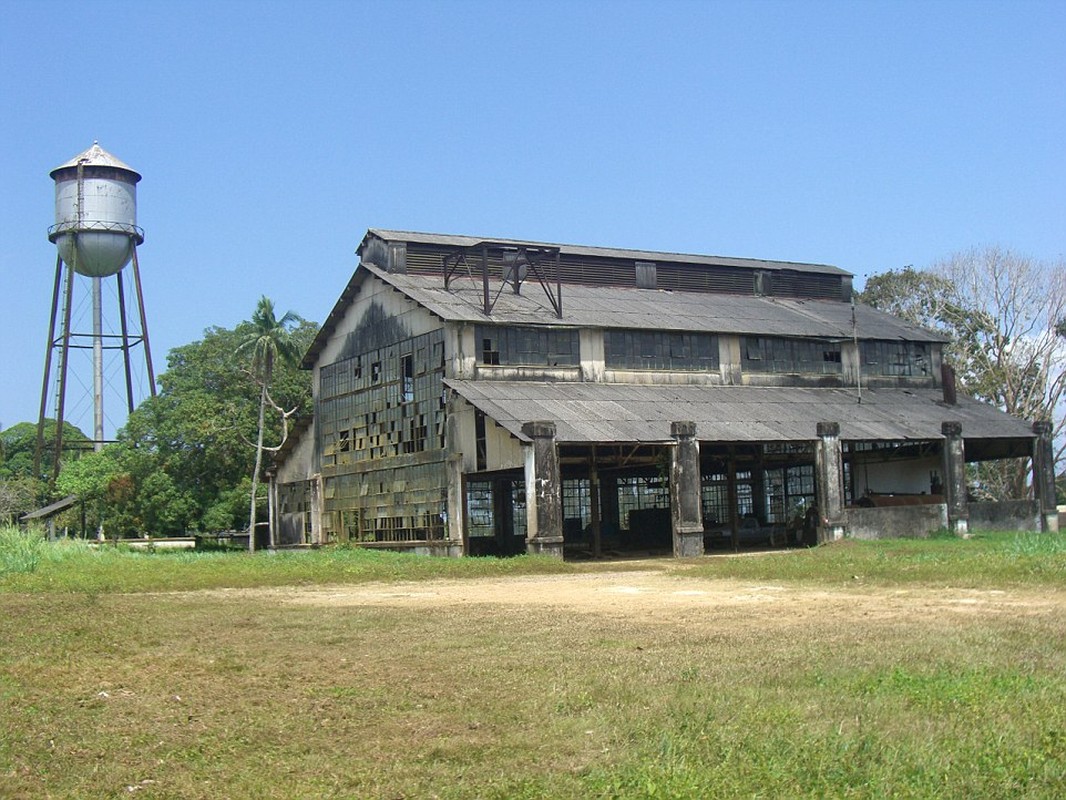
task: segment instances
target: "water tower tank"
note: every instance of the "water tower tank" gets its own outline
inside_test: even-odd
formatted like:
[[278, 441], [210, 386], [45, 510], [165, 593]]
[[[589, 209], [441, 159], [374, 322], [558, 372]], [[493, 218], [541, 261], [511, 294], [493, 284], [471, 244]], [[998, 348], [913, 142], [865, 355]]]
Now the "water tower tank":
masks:
[[130, 261], [134, 246], [143, 242], [143, 231], [136, 226], [136, 183], [142, 178], [137, 172], [104, 150], [95, 142], [90, 148], [52, 171], [50, 175], [55, 182], [55, 224], [49, 230], [49, 240], [56, 243], [63, 261], [81, 275], [92, 277], [105, 277], [117, 273]]

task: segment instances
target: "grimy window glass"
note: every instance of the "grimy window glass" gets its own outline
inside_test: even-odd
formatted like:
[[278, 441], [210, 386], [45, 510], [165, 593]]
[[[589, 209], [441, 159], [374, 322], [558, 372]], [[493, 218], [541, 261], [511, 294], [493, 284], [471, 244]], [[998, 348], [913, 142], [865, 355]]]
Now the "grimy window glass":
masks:
[[447, 474], [445, 462], [444, 345], [441, 329], [354, 355], [321, 368], [319, 390], [316, 400], [317, 434], [323, 474], [324, 523], [328, 540], [373, 542], [431, 540], [444, 538], [448, 524], [446, 516]]
[[755, 336], [745, 336], [742, 340], [741, 362], [743, 370], [753, 372], [805, 374], [840, 374], [842, 367], [840, 343], [826, 340]]
[[930, 374], [931, 362], [928, 343], [900, 341], [863, 341], [861, 345], [863, 370], [869, 373], [887, 376], [926, 376]]
[[475, 336], [478, 344], [480, 364], [492, 365], [533, 366], [575, 366], [579, 364], [579, 339], [577, 330], [543, 327], [492, 326], [480, 325], [475, 328]]
[[604, 332], [605, 366], [612, 369], [717, 371], [719, 364], [718, 340], [714, 334], [694, 332], [676, 332], [623, 329], [609, 329]]

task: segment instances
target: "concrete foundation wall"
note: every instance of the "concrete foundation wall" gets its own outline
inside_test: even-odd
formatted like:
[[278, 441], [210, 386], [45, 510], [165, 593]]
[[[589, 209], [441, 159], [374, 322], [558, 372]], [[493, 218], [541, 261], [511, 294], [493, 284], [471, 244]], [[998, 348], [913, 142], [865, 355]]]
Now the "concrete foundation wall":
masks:
[[848, 508], [844, 510], [847, 535], [851, 538], [869, 540], [889, 538], [926, 538], [934, 532], [947, 527], [947, 510], [944, 504], [902, 506], [875, 508]]
[[[947, 513], [945, 504], [885, 507], [879, 508], [846, 508], [845, 512], [848, 536], [852, 538], [870, 540], [888, 538], [924, 538], [936, 531], [947, 527]], [[972, 502], [968, 504], [970, 529], [1040, 531], [1040, 518], [1038, 504], [1031, 500], [996, 502]]]
[[980, 528], [996, 530], [1041, 531], [1039, 507], [1035, 500], [1018, 500], [1016, 501], [990, 502], [972, 502], [968, 504], [969, 514], [969, 526], [971, 530]]

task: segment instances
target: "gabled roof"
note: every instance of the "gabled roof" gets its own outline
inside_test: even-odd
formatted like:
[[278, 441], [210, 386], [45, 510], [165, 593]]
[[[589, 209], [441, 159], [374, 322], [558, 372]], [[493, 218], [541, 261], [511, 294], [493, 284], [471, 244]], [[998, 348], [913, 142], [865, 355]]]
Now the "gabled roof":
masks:
[[483, 287], [480, 279], [456, 278], [446, 291], [441, 276], [387, 273], [375, 265], [361, 264], [360, 269], [369, 272], [444, 320], [492, 324], [557, 325], [580, 327], [654, 329], [841, 339], [850, 339], [856, 332], [860, 339], [895, 339], [919, 341], [944, 341], [943, 337], [894, 316], [863, 305], [855, 305], [855, 330], [852, 324], [852, 305], [845, 302], [643, 289], [631, 287], [568, 285], [563, 286], [563, 318], [557, 318], [543, 290], [535, 281], [525, 283], [519, 296], [498, 280], [490, 280], [490, 297], [497, 298], [490, 316], [483, 314]]
[[360, 247], [360, 251], [368, 236], [375, 236], [386, 241], [404, 242], [457, 248], [468, 248], [487, 240], [500, 244], [559, 248], [561, 254], [579, 256], [701, 265], [714, 265], [763, 270], [786, 270], [843, 275], [852, 274], [835, 266], [818, 264], [691, 254], [611, 248], [470, 236], [428, 233], [370, 228]]
[[[442, 275], [390, 273], [365, 261], [358, 265], [300, 364], [305, 369], [311, 368], [364, 281], [371, 276], [381, 280], [442, 319], [450, 321], [483, 322], [487, 324], [554, 325], [582, 327], [654, 329], [839, 339], [848, 338], [945, 342], [945, 337], [864, 305], [854, 305], [854, 328], [851, 304], [840, 301], [674, 291], [611, 286], [563, 285], [563, 319], [556, 318], [547, 297], [535, 281], [528, 281], [518, 296], [496, 279], [490, 279], [490, 295], [497, 300], [490, 317], [483, 313], [482, 281], [466, 276], [453, 279], [446, 291]], [[851, 274], [832, 266], [562, 245], [539, 245], [560, 247], [563, 252], [578, 255], [733, 266], [748, 268], [802, 270], [840, 275]], [[472, 246], [483, 241], [474, 237], [369, 229], [360, 246], [360, 252], [372, 236], [387, 241], [415, 242], [460, 248]], [[499, 243], [538, 245], [516, 240], [493, 240]]]
[[863, 389], [861, 404], [855, 389], [783, 387], [655, 385], [578, 382], [477, 381], [446, 379], [444, 383], [519, 440], [529, 440], [521, 431], [523, 423], [547, 419], [556, 422], [559, 443], [661, 443], [671, 441], [670, 426], [673, 421], [695, 421], [698, 440], [721, 442], [803, 442], [815, 440], [817, 421], [834, 421], [840, 424], [843, 441], [925, 441], [942, 439], [941, 424], [945, 421], [961, 421], [964, 438], [1030, 440], [1035, 436], [1028, 425], [987, 404], [960, 395], [957, 406], [946, 406], [938, 389]]

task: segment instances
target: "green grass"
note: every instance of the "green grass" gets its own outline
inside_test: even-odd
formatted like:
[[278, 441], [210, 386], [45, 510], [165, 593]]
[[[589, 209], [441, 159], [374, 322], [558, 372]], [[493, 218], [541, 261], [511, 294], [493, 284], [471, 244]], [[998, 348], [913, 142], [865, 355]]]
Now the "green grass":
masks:
[[783, 551], [768, 557], [752, 558], [707, 559], [688, 570], [688, 574], [714, 578], [790, 581], [836, 585], [862, 583], [881, 586], [906, 585], [951, 586], [1066, 586], [1066, 533], [1053, 534], [976, 531], [968, 540], [946, 535], [929, 539], [893, 539], [877, 541], [849, 540], [809, 550]]
[[[619, 564], [562, 565], [541, 559], [446, 560], [342, 549], [287, 554], [137, 553], [65, 543], [41, 544], [35, 562], [13, 557], [0, 582], [0, 797], [285, 798], [653, 798], [770, 797], [1057, 798], [1066, 796], [1066, 594], [1061, 537], [984, 533], [972, 539], [859, 543], [768, 555], [640, 565], [711, 588], [749, 581], [787, 586], [799, 605], [645, 606], [636, 614], [621, 603], [597, 608], [539, 602], [338, 603], [345, 583], [446, 578], [503, 580], [552, 571], [572, 575], [619, 569]], [[951, 610], [937, 599], [967, 596], [971, 589], [997, 600]], [[289, 603], [301, 586], [333, 587]], [[189, 591], [226, 587], [251, 591]]]
[[242, 551], [167, 551], [149, 552], [106, 545], [97, 548], [77, 539], [45, 543], [39, 534], [0, 529], [0, 592], [79, 592], [92, 593], [182, 591], [202, 589], [334, 584], [436, 578], [470, 578], [516, 574], [540, 574], [572, 571], [574, 567], [546, 557], [448, 559], [411, 556], [393, 552], [341, 547], [309, 551], [260, 552], [252, 554]]

